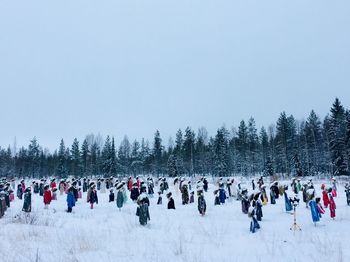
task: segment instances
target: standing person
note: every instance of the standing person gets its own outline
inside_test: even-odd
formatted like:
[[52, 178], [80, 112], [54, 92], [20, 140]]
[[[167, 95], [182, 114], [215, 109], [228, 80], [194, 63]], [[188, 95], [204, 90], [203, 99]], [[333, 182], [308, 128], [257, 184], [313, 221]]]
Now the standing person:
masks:
[[132, 187], [130, 195], [130, 199], [134, 201], [135, 202], [138, 198], [140, 194], [138, 186], [136, 182], [135, 182]]
[[133, 183], [131, 175], [128, 179], [127, 186], [128, 190], [131, 191], [133, 186]]
[[320, 221], [321, 215], [317, 204], [315, 200], [313, 199], [311, 199], [308, 204], [309, 204], [311, 212], [312, 219], [314, 223], [315, 227], [316, 225], [316, 223]]
[[87, 192], [88, 188], [88, 183], [86, 179], [87, 178], [83, 178], [83, 191], [84, 193]]
[[23, 194], [22, 188], [21, 184], [18, 184], [17, 189], [17, 197], [21, 200], [22, 200]]
[[72, 209], [75, 205], [75, 201], [76, 203], [75, 198], [73, 193], [73, 189], [72, 186], [68, 189], [67, 196], [67, 200], [66, 198], [67, 204], [67, 208], [68, 206], [67, 212], [70, 213], [72, 212]]
[[52, 200], [52, 197], [51, 192], [49, 188], [49, 185], [45, 185], [44, 187], [44, 191], [43, 200], [45, 207], [43, 208], [48, 209], [49, 206]]
[[214, 197], [214, 205], [220, 205], [220, 203], [219, 190], [217, 189], [213, 191]]
[[92, 185], [91, 192], [90, 191], [89, 201], [88, 201], [90, 204], [90, 209], [93, 209], [94, 205], [94, 203], [98, 204], [98, 198], [96, 189], [96, 185]]
[[57, 188], [55, 187], [51, 189], [52, 193], [52, 200], [57, 200]]
[[224, 185], [221, 181], [219, 184], [219, 194], [220, 204], [223, 204], [221, 205], [225, 204], [226, 197], [226, 193], [224, 187]]
[[124, 184], [122, 182], [118, 184], [117, 187], [118, 192], [117, 193], [117, 201], [116, 199], [118, 209], [119, 209], [120, 212], [122, 207], [123, 207], [124, 199], [123, 192], [123, 188]]
[[184, 182], [182, 186], [182, 203], [183, 205], [187, 205], [189, 202], [189, 195], [187, 183]]
[[255, 210], [253, 207], [250, 207], [248, 211], [248, 217], [251, 218], [250, 227], [250, 232], [252, 233], [256, 233], [257, 230], [260, 229], [260, 226], [258, 222], [256, 217]]
[[284, 192], [285, 208], [286, 212], [291, 212], [293, 209], [293, 207], [289, 197], [288, 196], [287, 192], [288, 188], [288, 186], [285, 186], [284, 189], [285, 189]]
[[22, 192], [25, 192], [26, 186], [25, 187], [25, 182], [22, 178], [21, 182]]
[[208, 182], [206, 178], [204, 176], [203, 181], [203, 188], [206, 193], [208, 190]]
[[322, 217], [322, 216], [325, 212], [325, 211], [321, 203], [321, 200], [318, 196], [316, 199], [316, 203], [318, 208], [319, 214], [320, 212], [320, 217]]
[[255, 181], [253, 178], [251, 182], [252, 186], [252, 190], [254, 191], [256, 187], [255, 182]]
[[347, 201], [347, 205], [350, 205], [350, 186], [347, 182], [345, 185], [345, 190]]
[[201, 215], [204, 216], [206, 212], [206, 201], [205, 201], [203, 189], [199, 189], [197, 192], [198, 198], [198, 210]]
[[194, 192], [193, 190], [190, 194], [190, 198], [189, 203], [194, 203]]
[[242, 189], [241, 194], [241, 200], [242, 198], [241, 203], [242, 213], [247, 214], [248, 214], [249, 210], [250, 204], [248, 196], [248, 190], [246, 189]]
[[141, 194], [138, 198], [137, 202], [138, 206], [137, 208], [136, 215], [137, 216], [139, 217], [139, 221], [142, 226], [145, 226], [150, 219], [149, 209], [148, 206], [149, 206], [149, 202], [148, 198], [146, 194]]
[[157, 205], [162, 205], [162, 194], [160, 190], [158, 193], [158, 196]]
[[337, 197], [337, 186], [336, 183], [337, 185], [336, 180], [335, 178], [332, 178], [332, 195], [333, 197]]
[[60, 195], [63, 195], [65, 187], [65, 181], [63, 180], [61, 180], [59, 184], [59, 187]]
[[24, 199], [22, 211], [27, 212], [25, 213], [30, 213], [31, 211], [31, 188], [29, 187], [27, 188], [26, 189], [24, 195]]
[[328, 208], [329, 203], [329, 199], [327, 190], [325, 184], [323, 184], [321, 185], [322, 195], [324, 206], [326, 208]]
[[336, 214], [336, 206], [333, 196], [333, 191], [332, 193], [333, 189], [331, 188], [330, 187], [328, 191], [329, 193], [329, 200], [330, 204], [329, 205], [330, 212], [330, 216], [334, 221]]
[[78, 199], [82, 199], [82, 192], [80, 186], [78, 189]]
[[150, 177], [148, 178], [147, 179], [148, 195], [149, 197], [153, 198], [154, 192], [154, 186], [153, 179]]
[[107, 189], [108, 180], [107, 183], [105, 179], [101, 179], [100, 192], [101, 193], [106, 193], [106, 187]]
[[255, 214], [258, 221], [262, 221], [263, 214], [262, 209], [262, 205], [263, 207], [261, 200], [260, 201], [260, 196], [261, 192], [259, 192], [254, 195], [253, 205], [252, 205], [255, 209]]
[[109, 202], [114, 202], [115, 198], [115, 193], [114, 195], [113, 189], [110, 189], [109, 200]]
[[168, 203], [167, 208], [170, 209], [174, 209], [175, 211], [175, 203], [173, 198], [172, 197], [172, 193], [170, 192], [166, 194], [168, 201]]
[[56, 188], [57, 187], [56, 183], [56, 179], [54, 177], [51, 181], [50, 187], [52, 188]]
[[[263, 184], [259, 187], [261, 193], [261, 197], [260, 195], [262, 202], [263, 205], [267, 205], [268, 201], [268, 199], [266, 191], [266, 186], [267, 185]], [[261, 178], [261, 182], [259, 183], [263, 183], [262, 177]]]

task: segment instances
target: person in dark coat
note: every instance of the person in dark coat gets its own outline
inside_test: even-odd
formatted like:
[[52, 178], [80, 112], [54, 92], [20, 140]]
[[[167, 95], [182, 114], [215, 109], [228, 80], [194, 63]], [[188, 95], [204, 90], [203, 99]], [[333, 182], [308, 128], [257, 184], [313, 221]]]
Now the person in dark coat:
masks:
[[117, 186], [117, 190], [118, 190], [117, 194], [117, 198], [116, 203], [117, 201], [117, 207], [119, 208], [119, 212], [123, 206], [124, 201], [123, 190], [123, 185], [124, 185], [123, 183], [119, 183]]
[[83, 180], [83, 192], [87, 192], [88, 188], [88, 183], [85, 177]]
[[23, 195], [22, 186], [19, 184], [18, 183], [17, 190], [17, 197], [22, 200]]
[[250, 232], [252, 233], [256, 233], [257, 230], [260, 229], [260, 226], [256, 217], [255, 210], [253, 207], [250, 207], [248, 211], [248, 217], [252, 218], [251, 219], [250, 228]]
[[219, 186], [219, 194], [220, 204], [225, 204], [225, 203], [227, 196], [226, 198], [226, 193], [224, 188], [224, 184], [222, 183], [220, 183]]
[[183, 183], [182, 188], [182, 203], [183, 205], [187, 205], [189, 202], [189, 198], [188, 185], [185, 183]]
[[139, 191], [138, 187], [136, 182], [135, 182], [132, 187], [130, 195], [130, 198], [134, 201], [136, 201], [138, 198], [140, 194]]
[[157, 205], [162, 205], [162, 194], [160, 190], [158, 193], [158, 196]]
[[137, 209], [136, 214], [139, 218], [139, 221], [142, 226], [145, 226], [150, 219], [149, 208], [148, 210], [149, 202], [147, 195], [143, 193], [138, 198], [137, 202], [138, 206]]
[[109, 198], [109, 202], [114, 202], [115, 198], [115, 195], [112, 188], [110, 191]]
[[204, 198], [204, 194], [202, 189], [200, 189], [197, 191], [198, 199], [198, 210], [201, 215], [204, 216], [206, 212], [206, 202]]
[[170, 209], [175, 209], [175, 203], [173, 198], [172, 197], [172, 193], [170, 192], [166, 194], [168, 201], [168, 203], [167, 208]]
[[253, 194], [253, 197], [251, 205], [254, 209], [255, 207], [255, 214], [258, 221], [262, 221], [263, 214], [262, 209], [262, 205], [263, 207], [261, 200], [260, 201], [260, 196], [261, 192], [256, 192], [258, 193]]
[[75, 198], [73, 192], [73, 188], [72, 186], [68, 189], [67, 196], [67, 208], [68, 206], [67, 212], [70, 213], [72, 212], [72, 209], [75, 205], [75, 201], [76, 203]]
[[91, 189], [91, 190], [88, 202], [90, 203], [90, 208], [93, 209], [94, 203], [98, 204], [98, 198], [97, 194], [96, 187], [94, 184]]
[[203, 178], [203, 188], [206, 193], [208, 190], [208, 182], [206, 178]]
[[242, 189], [241, 194], [242, 201], [241, 199], [242, 212], [245, 214], [248, 214], [248, 212], [250, 205], [249, 199], [247, 193], [248, 195], [248, 193], [247, 189]]
[[219, 190], [218, 189], [213, 191], [215, 197], [214, 198], [214, 205], [220, 205]]
[[350, 207], [350, 186], [347, 182], [345, 185], [345, 190], [347, 202], [347, 206], [348, 204]]
[[31, 188], [29, 187], [27, 188], [26, 189], [24, 195], [24, 199], [22, 211], [27, 212], [25, 213], [30, 213], [31, 211]]
[[192, 191], [190, 195], [190, 199], [189, 203], [194, 203], [194, 191]]

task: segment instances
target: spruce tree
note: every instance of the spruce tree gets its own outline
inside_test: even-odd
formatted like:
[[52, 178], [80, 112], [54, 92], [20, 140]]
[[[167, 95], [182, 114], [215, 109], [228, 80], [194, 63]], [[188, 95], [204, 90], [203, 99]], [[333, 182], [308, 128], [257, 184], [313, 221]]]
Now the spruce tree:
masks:
[[334, 175], [348, 175], [348, 163], [345, 140], [346, 138], [346, 123], [345, 110], [343, 106], [341, 105], [340, 101], [337, 97], [331, 109], [330, 124], [329, 134], [330, 138], [330, 148], [333, 166], [335, 167], [333, 171]]

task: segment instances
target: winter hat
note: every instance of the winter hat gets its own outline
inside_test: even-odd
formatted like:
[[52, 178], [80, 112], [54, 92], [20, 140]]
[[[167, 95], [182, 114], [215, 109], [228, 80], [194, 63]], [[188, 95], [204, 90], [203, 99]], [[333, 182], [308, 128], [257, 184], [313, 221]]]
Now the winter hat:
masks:
[[120, 189], [125, 185], [123, 183], [119, 183], [116, 188], [119, 190]]
[[172, 196], [172, 193], [170, 192], [166, 194], [166, 197], [169, 198]]

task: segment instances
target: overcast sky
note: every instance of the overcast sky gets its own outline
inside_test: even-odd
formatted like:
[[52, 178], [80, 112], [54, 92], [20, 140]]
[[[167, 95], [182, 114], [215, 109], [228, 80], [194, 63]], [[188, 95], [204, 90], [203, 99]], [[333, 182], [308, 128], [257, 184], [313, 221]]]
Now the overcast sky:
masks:
[[194, 130], [204, 125], [212, 136], [223, 123], [228, 127], [239, 125], [240, 120], [254, 116], [258, 126], [274, 124], [282, 110], [303, 120], [313, 108], [322, 118], [327, 114], [335, 97], [339, 97], [346, 107], [350, 107], [350, 1], [312, 1], [298, 0], [290, 1], [180, 0], [134, 0], [76, 1], [0, 0], [0, 147], [12, 144], [15, 136], [19, 145], [27, 145], [33, 136], [37, 136], [40, 144], [51, 149], [58, 147], [61, 137], [70, 145], [75, 136], [81, 141], [87, 133], [97, 133], [115, 135], [118, 144], [125, 133], [132, 139], [144, 137], [151, 139], [156, 129], [160, 130], [164, 142], [179, 129], [190, 125]]

